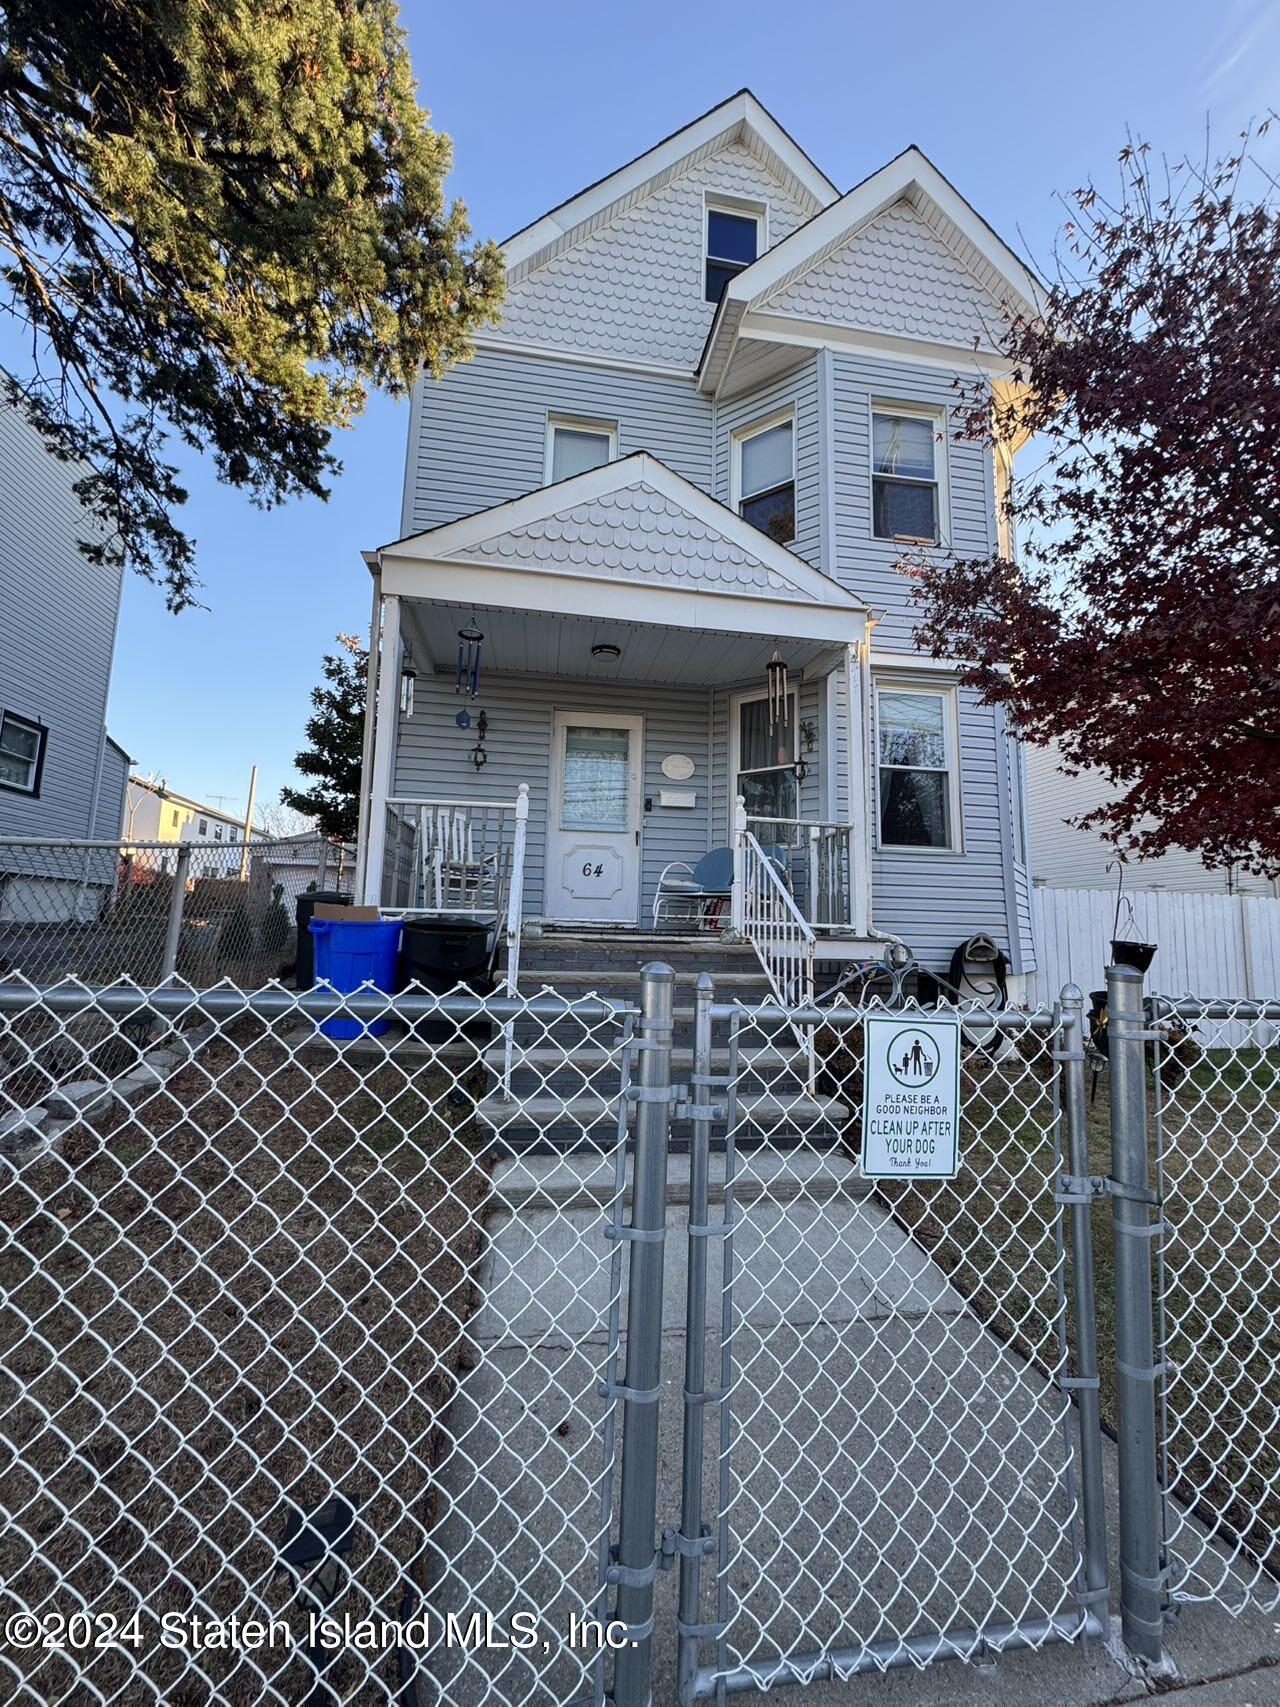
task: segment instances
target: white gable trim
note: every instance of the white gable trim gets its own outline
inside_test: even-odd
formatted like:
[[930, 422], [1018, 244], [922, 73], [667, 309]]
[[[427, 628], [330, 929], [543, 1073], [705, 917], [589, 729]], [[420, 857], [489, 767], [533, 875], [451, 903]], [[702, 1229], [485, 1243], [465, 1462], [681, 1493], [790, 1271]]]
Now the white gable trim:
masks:
[[509, 238], [503, 246], [508, 273], [528, 265], [533, 258], [590, 222], [608, 214], [619, 203], [649, 193], [654, 181], [673, 174], [690, 156], [739, 139], [768, 162], [770, 155], [819, 206], [826, 206], [838, 193], [834, 185], [826, 178], [749, 91], [743, 90], [623, 167], [573, 197]]
[[913, 339], [903, 335], [878, 332], [752, 310], [743, 316], [739, 332], [743, 338], [813, 349], [829, 348], [854, 354], [899, 360], [953, 371], [961, 367], [971, 367], [975, 373], [1000, 378], [1012, 377], [1014, 364], [992, 352]]
[[[786, 548], [778, 545], [735, 513], [643, 451], [596, 468], [505, 503], [384, 546], [377, 554], [384, 570], [400, 560], [446, 562], [502, 534], [530, 526], [579, 505], [641, 483], [671, 500], [687, 513], [761, 563], [814, 604], [861, 612], [868, 608], [863, 600]], [[537, 570], [539, 581], [548, 578], [548, 571]], [[702, 594], [713, 598], [725, 596], [710, 592]], [[645, 584], [646, 595], [654, 589]]]
[[703, 390], [714, 390], [723, 374], [734, 341], [742, 328], [744, 317], [852, 237], [898, 201], [906, 200], [991, 294], [1009, 293], [1023, 312], [1035, 313], [1043, 297], [1034, 276], [918, 148], [911, 147], [822, 211], [730, 281], [720, 302], [698, 372]]

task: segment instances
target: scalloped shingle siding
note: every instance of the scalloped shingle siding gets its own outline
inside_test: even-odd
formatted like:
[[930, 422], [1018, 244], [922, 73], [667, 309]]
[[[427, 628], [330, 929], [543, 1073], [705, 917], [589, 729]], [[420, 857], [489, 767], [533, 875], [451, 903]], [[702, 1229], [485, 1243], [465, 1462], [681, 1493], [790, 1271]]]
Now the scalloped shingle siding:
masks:
[[737, 546], [646, 484], [639, 482], [539, 521], [501, 534], [457, 553], [461, 559], [553, 568], [562, 572], [601, 575], [671, 586], [695, 583], [752, 595], [804, 599], [805, 594], [757, 558]]
[[509, 288], [498, 333], [524, 342], [692, 366], [698, 362], [715, 307], [703, 300], [703, 192], [720, 191], [768, 203], [769, 243], [773, 246], [816, 212], [817, 203], [805, 205], [789, 193], [745, 147], [731, 143]]
[[1000, 306], [909, 206], [899, 202], [813, 268], [767, 301], [769, 311], [872, 330], [931, 340], [953, 339], [969, 345], [976, 338], [990, 345], [992, 332], [1000, 323]]

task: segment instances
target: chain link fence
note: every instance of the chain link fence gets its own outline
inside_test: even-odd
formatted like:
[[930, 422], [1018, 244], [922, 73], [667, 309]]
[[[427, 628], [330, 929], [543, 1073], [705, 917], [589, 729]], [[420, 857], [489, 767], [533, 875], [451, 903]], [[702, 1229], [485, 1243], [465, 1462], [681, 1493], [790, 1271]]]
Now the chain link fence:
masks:
[[[602, 1655], [562, 1643], [548, 1660], [542, 1634], [598, 1610], [614, 1472], [614, 1405], [601, 1396], [619, 1356], [620, 1208], [634, 1015], [625, 1003], [369, 997], [64, 987], [38, 993], [11, 980], [0, 987], [5, 1073], [0, 1082], [2, 1271], [0, 1614], [31, 1613], [50, 1640], [0, 1645], [8, 1697], [42, 1702], [565, 1701], [593, 1693]], [[542, 1081], [548, 1049], [590, 1056], [597, 1111], [573, 1127], [574, 1185], [566, 1199], [551, 1156], [503, 1154], [511, 1106], [495, 1100], [491, 1054], [504, 1026], [512, 1030], [517, 1069]], [[381, 1017], [394, 1009], [396, 1035], [334, 1043], [317, 1028], [326, 1012]], [[418, 1617], [430, 1629], [389, 1643], [377, 1631]], [[467, 1639], [475, 1613], [506, 1646]], [[533, 1623], [537, 1648], [519, 1645], [519, 1614]]]
[[[1144, 1002], [1138, 973], [1109, 974], [1104, 1089], [1091, 1101], [1080, 992], [1034, 1012], [720, 1004], [707, 974], [693, 988], [650, 966], [629, 1001], [538, 995], [489, 997], [57, 983], [0, 976], [0, 1662], [12, 1698], [47, 1703], [549, 1703], [627, 1707], [879, 1673], [1102, 1635], [1111, 1603], [1106, 1517], [1119, 1502], [1121, 1624], [1132, 1654], [1158, 1661], [1166, 1617], [1193, 1599], [1275, 1608], [1278, 1582], [1280, 1005]], [[870, 1025], [954, 1027], [961, 1116], [954, 1174], [872, 1178], [863, 1113]], [[324, 1027], [355, 1017], [361, 1034], [338, 1040]]]
[[1162, 1501], [1171, 1592], [1175, 1602], [1216, 1600], [1234, 1610], [1280, 1608], [1280, 1005], [1156, 1000], [1152, 1067], [1156, 1178], [1162, 1226], [1158, 1249], [1158, 1352], [1163, 1366], [1159, 1405]]
[[173, 974], [200, 988], [228, 979], [241, 988], [258, 988], [292, 967], [296, 950], [295, 901], [306, 890], [340, 889], [352, 876], [349, 852], [320, 838], [214, 843], [143, 843], [0, 841], [0, 977], [12, 972], [42, 984], [73, 976], [97, 986], [124, 976], [145, 987]]

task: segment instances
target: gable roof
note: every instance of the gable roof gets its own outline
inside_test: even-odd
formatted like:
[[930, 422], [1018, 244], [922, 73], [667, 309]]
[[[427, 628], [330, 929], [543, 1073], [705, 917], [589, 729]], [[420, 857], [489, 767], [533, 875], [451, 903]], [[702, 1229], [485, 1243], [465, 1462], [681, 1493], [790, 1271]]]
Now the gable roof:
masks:
[[775, 542], [647, 452], [638, 452], [469, 516], [392, 542], [376, 553], [378, 562], [482, 563], [622, 582], [866, 611], [866, 602], [800, 557]]
[[567, 199], [512, 235], [502, 245], [510, 277], [523, 276], [568, 240], [575, 240], [660, 186], [694, 156], [722, 147], [727, 140], [739, 140], [759, 154], [778, 177], [792, 179], [811, 200], [824, 207], [839, 195], [835, 186], [748, 89], [744, 88], [624, 165]]
[[704, 390], [713, 390], [720, 379], [745, 316], [785, 291], [898, 202], [905, 202], [923, 219], [980, 286], [997, 301], [1008, 301], [1020, 312], [1035, 313], [1041, 290], [1032, 273], [917, 146], [912, 145], [758, 258], [730, 281], [719, 303], [697, 374]]

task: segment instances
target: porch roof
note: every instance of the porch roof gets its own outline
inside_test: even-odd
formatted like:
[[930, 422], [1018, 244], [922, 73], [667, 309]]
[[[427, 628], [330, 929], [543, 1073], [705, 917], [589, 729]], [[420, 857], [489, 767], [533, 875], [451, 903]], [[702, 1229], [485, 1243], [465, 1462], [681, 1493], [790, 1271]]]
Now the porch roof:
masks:
[[365, 559], [381, 572], [383, 592], [447, 607], [477, 607], [731, 636], [792, 637], [830, 644], [862, 639], [868, 608], [863, 600], [783, 546], [778, 545], [655, 458], [642, 451], [465, 518], [390, 543]]

